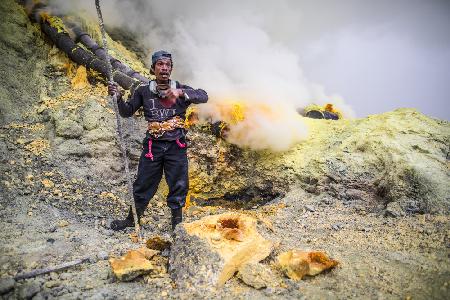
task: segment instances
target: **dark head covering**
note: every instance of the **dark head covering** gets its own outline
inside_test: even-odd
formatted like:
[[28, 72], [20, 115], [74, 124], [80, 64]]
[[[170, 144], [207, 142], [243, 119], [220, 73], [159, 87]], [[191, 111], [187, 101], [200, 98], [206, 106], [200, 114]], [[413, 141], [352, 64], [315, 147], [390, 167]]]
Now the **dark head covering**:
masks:
[[152, 58], [152, 65], [153, 65], [160, 59], [170, 59], [172, 62], [172, 56], [169, 52], [162, 50], [161, 50], [153, 53]]

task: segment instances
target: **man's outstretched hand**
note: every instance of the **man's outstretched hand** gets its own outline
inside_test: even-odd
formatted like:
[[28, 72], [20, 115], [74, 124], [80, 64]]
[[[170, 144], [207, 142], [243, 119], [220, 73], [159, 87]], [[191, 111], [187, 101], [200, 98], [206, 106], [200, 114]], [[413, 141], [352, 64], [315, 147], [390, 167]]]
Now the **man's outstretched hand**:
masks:
[[164, 96], [161, 100], [161, 104], [165, 107], [168, 108], [173, 106], [176, 102], [177, 98], [183, 97], [184, 95], [184, 93], [182, 89], [168, 89], [163, 92], [165, 92]]
[[166, 90], [165, 98], [169, 99], [173, 102], [175, 102], [177, 98], [184, 96], [184, 93], [182, 89], [170, 89]]

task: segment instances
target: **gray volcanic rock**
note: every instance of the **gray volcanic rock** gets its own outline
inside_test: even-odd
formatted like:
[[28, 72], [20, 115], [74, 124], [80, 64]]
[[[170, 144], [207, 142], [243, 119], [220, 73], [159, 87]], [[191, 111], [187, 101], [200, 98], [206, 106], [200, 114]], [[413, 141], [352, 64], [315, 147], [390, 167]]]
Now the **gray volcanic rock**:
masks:
[[[450, 212], [450, 176], [448, 168], [450, 137], [450, 122], [432, 119], [412, 109], [400, 109], [362, 119], [331, 121], [304, 119], [309, 131], [309, 137], [288, 151], [280, 153], [268, 151], [252, 151], [243, 149], [224, 143], [219, 144], [213, 139], [196, 132], [190, 133], [193, 141], [190, 156], [191, 162], [191, 196], [197, 198], [258, 198], [265, 197], [270, 199], [285, 194], [289, 186], [301, 185], [304, 190], [316, 195], [326, 193], [341, 200], [348, 205], [363, 205], [380, 211], [386, 208], [387, 203], [396, 202], [404, 213], [425, 213]], [[233, 181], [228, 181], [232, 175]]]
[[218, 253], [212, 251], [206, 241], [194, 235], [189, 235], [184, 226], [177, 226], [174, 232], [175, 238], [171, 250], [169, 261], [169, 272], [173, 280], [182, 287], [189, 289], [199, 288], [200, 289], [209, 289], [213, 287], [217, 281], [219, 272], [224, 262]]
[[15, 280], [12, 278], [1, 278], [0, 281], [0, 295], [7, 293], [9, 291], [14, 288]]
[[256, 230], [256, 220], [246, 215], [234, 213], [227, 213], [219, 215], [208, 216], [196, 221], [179, 225], [176, 229], [169, 262], [170, 267], [169, 271], [176, 284], [186, 288], [207, 289], [223, 286], [238, 270], [242, 266], [249, 263], [256, 263], [268, 256], [271, 252], [273, 246], [270, 241], [264, 239]]
[[30, 282], [32, 283], [26, 283], [22, 285], [18, 288], [18, 298], [21, 299], [30, 299], [35, 295], [41, 290], [41, 288], [39, 284], [35, 282]]
[[22, 119], [22, 113], [30, 110], [37, 96], [40, 96], [44, 83], [44, 70], [45, 64], [43, 60], [46, 56], [49, 48], [41, 38], [41, 34], [38, 28], [31, 26], [27, 16], [20, 6], [15, 1], [0, 1], [0, 32], [3, 32], [0, 36], [0, 55], [1, 59], [0, 78], [0, 97], [1, 101], [0, 112], [0, 126], [8, 122], [17, 121]]
[[276, 284], [277, 279], [269, 267], [259, 263], [249, 263], [240, 267], [237, 275], [242, 281], [248, 285], [258, 289], [264, 288]]

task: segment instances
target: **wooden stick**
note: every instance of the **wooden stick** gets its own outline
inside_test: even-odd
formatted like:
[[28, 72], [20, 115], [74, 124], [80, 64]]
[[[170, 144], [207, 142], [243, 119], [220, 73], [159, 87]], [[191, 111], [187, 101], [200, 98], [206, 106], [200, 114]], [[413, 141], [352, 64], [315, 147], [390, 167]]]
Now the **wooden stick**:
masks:
[[[125, 167], [125, 171], [127, 179], [129, 196], [131, 199], [131, 204], [135, 227], [136, 234], [139, 240], [143, 239], [141, 235], [138, 217], [134, 200], [132, 196], [133, 195], [133, 191], [130, 173], [129, 170], [129, 163], [127, 155], [127, 148], [123, 136], [121, 120], [120, 120], [116, 95], [111, 97], [111, 98], [116, 117], [117, 128], [118, 132], [119, 142], [121, 149]], [[108, 51], [106, 36], [106, 32], [104, 26], [99, 0], [95, 0], [95, 3], [99, 20], [99, 25], [101, 30], [103, 43], [103, 47], [105, 51], [106, 55], [106, 60], [108, 68], [108, 81], [112, 81], [112, 68]]]
[[84, 263], [89, 261], [89, 258], [83, 258], [81, 259], [80, 259], [64, 263], [56, 266], [44, 268], [42, 269], [36, 269], [32, 271], [28, 272], [24, 272], [14, 276], [14, 279], [17, 280], [25, 279], [35, 277], [39, 275], [47, 274], [53, 272], [55, 272], [67, 269]]

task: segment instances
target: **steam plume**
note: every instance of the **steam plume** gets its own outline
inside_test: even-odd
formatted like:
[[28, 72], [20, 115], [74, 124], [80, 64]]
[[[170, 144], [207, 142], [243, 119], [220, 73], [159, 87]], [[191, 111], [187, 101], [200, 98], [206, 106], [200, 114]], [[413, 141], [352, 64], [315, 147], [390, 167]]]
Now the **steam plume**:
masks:
[[[241, 103], [244, 108], [244, 120], [230, 126], [229, 140], [241, 146], [246, 146], [257, 149], [285, 150], [306, 137], [306, 128], [296, 111], [311, 103], [322, 104], [331, 102], [349, 115], [351, 110], [338, 95], [326, 95], [322, 87], [307, 80], [301, 70], [297, 55], [283, 43], [283, 39], [289, 39], [292, 32], [289, 26], [295, 26], [296, 15], [289, 1], [231, 1], [221, 2], [201, 0], [191, 1], [126, 1], [112, 0], [102, 2], [106, 24], [115, 27], [124, 27], [136, 33], [150, 53], [158, 48], [170, 51], [174, 54], [175, 69], [172, 77], [195, 87], [205, 88], [210, 96], [210, 103], [199, 106], [200, 117], [212, 119], [224, 119], [223, 111], [217, 108], [228, 103]], [[94, 17], [93, 1], [82, 1], [69, 4], [64, 1], [55, 1], [59, 8], [66, 10], [85, 10]]]

